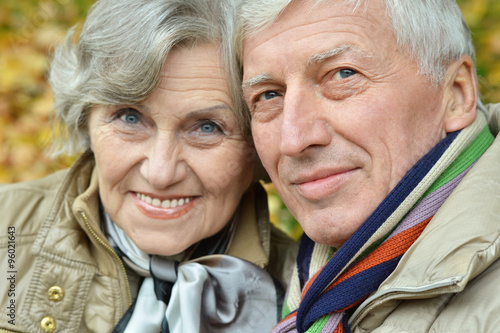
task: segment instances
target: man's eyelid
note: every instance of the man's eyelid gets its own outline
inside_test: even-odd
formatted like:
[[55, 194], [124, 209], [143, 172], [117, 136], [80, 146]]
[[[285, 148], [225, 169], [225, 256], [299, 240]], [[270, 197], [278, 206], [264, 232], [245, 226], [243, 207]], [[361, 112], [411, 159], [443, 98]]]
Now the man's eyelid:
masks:
[[330, 57], [326, 57], [315, 63], [317, 67], [316, 70], [317, 80], [322, 81], [326, 79], [329, 80], [339, 73], [344, 70], [350, 70], [354, 72], [354, 75], [352, 75], [347, 78], [339, 78], [342, 80], [346, 80], [359, 74], [364, 75], [368, 60], [369, 62], [373, 58], [363, 52], [357, 51], [355, 47], [353, 52], [346, 52]]
[[281, 86], [277, 84], [273, 83], [264, 83], [257, 86], [252, 87], [250, 92], [249, 90], [248, 95], [245, 95], [245, 100], [249, 102], [249, 104], [254, 104], [260, 101], [261, 101], [261, 97], [266, 93], [273, 92], [277, 94], [279, 96], [283, 96], [284, 94], [284, 88]]
[[263, 93], [270, 91], [280, 92], [283, 88], [282, 89], [283, 84], [279, 81], [275, 79], [272, 75], [268, 73], [264, 73], [256, 76], [244, 81], [242, 85], [243, 93], [246, 101], [250, 101], [254, 100]]
[[[283, 95], [280, 91], [272, 89], [268, 90], [266, 90], [261, 92], [261, 93], [256, 96], [256, 100], [259, 101], [264, 101], [271, 100], [275, 98], [283, 96]], [[268, 93], [273, 93], [277, 95], [272, 98], [268, 99], [262, 98]]]
[[352, 68], [346, 67], [345, 68], [341, 68], [335, 71], [333, 75], [333, 77], [338, 76], [336, 75], [341, 75], [343, 71], [349, 71], [353, 73], [347, 77], [341, 77], [337, 79], [340, 80], [345, 80], [349, 79], [358, 74], [360, 72]]
[[[332, 80], [340, 83], [342, 81], [347, 82], [345, 81], [353, 80], [360, 74], [362, 74], [362, 72], [351, 65], [340, 64], [332, 67], [326, 68], [322, 71], [318, 73], [317, 81], [320, 82], [324, 84], [332, 81]], [[345, 78], [339, 77], [340, 73], [346, 70], [353, 71], [353, 74]]]
[[258, 102], [261, 95], [268, 90], [255, 87], [250, 87], [252, 88], [248, 88], [244, 93], [244, 96], [245, 100], [249, 106], [250, 108]]

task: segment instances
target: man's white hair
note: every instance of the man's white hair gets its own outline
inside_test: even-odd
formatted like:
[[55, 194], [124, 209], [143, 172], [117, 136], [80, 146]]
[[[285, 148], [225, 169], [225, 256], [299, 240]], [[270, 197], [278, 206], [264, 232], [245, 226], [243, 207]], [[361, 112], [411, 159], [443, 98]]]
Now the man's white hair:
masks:
[[[442, 83], [448, 66], [454, 61], [466, 54], [475, 62], [475, 52], [470, 31], [460, 9], [455, 0], [384, 0], [387, 18], [390, 22], [400, 50], [410, 56], [416, 61], [420, 74], [425, 75], [437, 87]], [[294, 1], [308, 1], [315, 5], [324, 5], [334, 1], [343, 1], [355, 10], [365, 10], [369, 0], [253, 0], [245, 2], [240, 9], [235, 40], [240, 58], [242, 53], [242, 43], [244, 38], [272, 24], [285, 9]], [[326, 5], [322, 10], [328, 10]]]

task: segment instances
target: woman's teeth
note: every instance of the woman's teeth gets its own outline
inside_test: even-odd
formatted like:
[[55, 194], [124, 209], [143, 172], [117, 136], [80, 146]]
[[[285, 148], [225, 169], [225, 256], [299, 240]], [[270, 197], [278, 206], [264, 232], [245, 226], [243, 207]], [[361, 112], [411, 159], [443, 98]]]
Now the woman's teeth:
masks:
[[163, 201], [157, 198], [152, 198], [149, 196], [139, 193], [137, 193], [137, 197], [141, 200], [156, 207], [169, 208], [174, 208], [189, 203], [192, 199], [188, 197], [186, 198], [175, 199], [169, 200], [163, 200]]

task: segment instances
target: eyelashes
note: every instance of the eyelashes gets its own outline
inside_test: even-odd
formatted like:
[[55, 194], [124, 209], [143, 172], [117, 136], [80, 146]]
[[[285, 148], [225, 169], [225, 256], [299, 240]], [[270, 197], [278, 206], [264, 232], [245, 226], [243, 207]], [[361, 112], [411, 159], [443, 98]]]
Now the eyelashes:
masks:
[[136, 125], [140, 123], [141, 122], [141, 118], [142, 116], [140, 112], [131, 108], [128, 108], [124, 109], [120, 109], [115, 115], [115, 119], [121, 120], [123, 122], [128, 125]]
[[257, 96], [257, 101], [263, 101], [270, 100], [277, 97], [280, 97], [281, 95], [279, 92], [270, 90], [268, 91], [266, 91], [258, 95]]
[[[217, 113], [214, 111], [214, 119], [208, 118], [206, 114], [193, 117], [188, 116], [184, 118], [175, 116], [163, 123], [163, 131], [174, 131], [177, 139], [182, 142], [201, 148], [208, 148], [221, 142], [227, 135], [228, 130], [223, 117], [217, 117]], [[125, 137], [129, 141], [142, 141], [155, 136], [158, 130], [155, 116], [151, 117], [149, 113], [144, 113], [139, 110], [128, 107], [120, 108], [110, 115], [110, 123], [115, 131]]]

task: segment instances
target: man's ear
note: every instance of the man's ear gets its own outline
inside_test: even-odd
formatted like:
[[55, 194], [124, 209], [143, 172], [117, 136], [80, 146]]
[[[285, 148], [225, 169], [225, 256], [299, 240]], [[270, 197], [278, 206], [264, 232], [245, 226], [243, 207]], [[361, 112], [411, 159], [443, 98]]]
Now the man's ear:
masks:
[[474, 66], [472, 59], [468, 56], [464, 56], [450, 65], [447, 72], [445, 84], [445, 95], [447, 99], [445, 102], [446, 111], [445, 120], [445, 131], [448, 133], [463, 129], [474, 121], [477, 111], [478, 90]]

